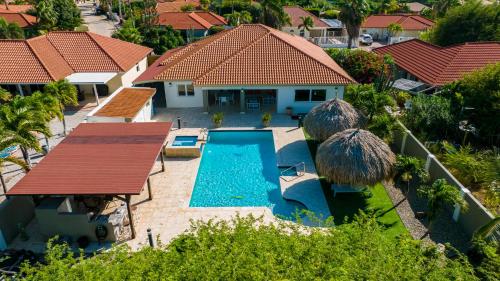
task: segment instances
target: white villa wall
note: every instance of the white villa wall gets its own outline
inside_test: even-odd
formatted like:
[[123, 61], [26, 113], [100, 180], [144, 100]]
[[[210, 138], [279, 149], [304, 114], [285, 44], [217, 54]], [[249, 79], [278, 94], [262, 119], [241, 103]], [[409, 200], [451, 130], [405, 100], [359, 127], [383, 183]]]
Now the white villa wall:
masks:
[[150, 99], [137, 115], [132, 121], [133, 122], [148, 122], [152, 120], [152, 99]]
[[[360, 30], [360, 34], [368, 33], [368, 34], [372, 35], [373, 39], [376, 40], [385, 40], [389, 37], [389, 33], [387, 28], [361, 28]], [[403, 30], [402, 32], [398, 32], [395, 37], [406, 37], [419, 38], [421, 32], [424, 32], [421, 30]]]
[[[121, 73], [117, 75], [107, 83], [109, 89], [109, 93], [111, 93], [115, 92], [118, 88], [123, 87], [130, 87], [132, 86], [132, 82], [141, 74], [146, 70], [147, 66], [147, 57], [143, 59], [137, 64], [131, 67], [127, 72]], [[140, 69], [137, 69], [137, 65], [138, 67]]]
[[291, 106], [293, 113], [307, 113], [315, 106], [322, 103], [322, 101], [312, 102], [295, 102], [295, 90], [302, 89], [326, 89], [327, 91], [326, 96], [326, 100], [332, 99], [336, 97], [343, 100], [344, 86], [292, 86], [290, 87], [278, 87], [277, 108], [278, 113], [286, 113], [286, 107]]
[[201, 88], [195, 87], [195, 96], [178, 96], [178, 85], [183, 84], [181, 85], [190, 84], [193, 82], [187, 81], [180, 81], [178, 82], [164, 82], [165, 93], [167, 105], [167, 108], [186, 108], [199, 107], [203, 107], [203, 97]]
[[[291, 26], [284, 26], [286, 27], [282, 27], [281, 30], [282, 31], [289, 34], [300, 36], [301, 29], [297, 27]], [[304, 30], [304, 36], [305, 38], [309, 38], [310, 37], [310, 33], [308, 30]]]

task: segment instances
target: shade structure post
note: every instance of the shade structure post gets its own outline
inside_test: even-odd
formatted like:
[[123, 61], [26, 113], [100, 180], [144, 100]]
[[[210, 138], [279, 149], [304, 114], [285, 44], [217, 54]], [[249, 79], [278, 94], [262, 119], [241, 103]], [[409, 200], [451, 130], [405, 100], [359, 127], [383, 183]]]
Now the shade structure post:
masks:
[[131, 232], [131, 237], [133, 240], [136, 236], [135, 226], [134, 225], [132, 212], [131, 205], [131, 197], [130, 195], [126, 195], [126, 203], [128, 216], [129, 220], [129, 224]]
[[97, 88], [96, 84], [93, 84], [93, 89], [96, 100], [97, 105], [98, 105], [100, 104], [98, 94]]
[[163, 152], [164, 152], [164, 147], [162, 147], [162, 149], [160, 153], [160, 157], [162, 168], [162, 172], [165, 172], [165, 164]]
[[240, 91], [240, 113], [245, 113], [246, 105], [245, 98], [246, 94], [245, 96], [245, 92], [242, 88]]
[[148, 176], [147, 183], [149, 195], [149, 200], [152, 200], [153, 198], [150, 179]]

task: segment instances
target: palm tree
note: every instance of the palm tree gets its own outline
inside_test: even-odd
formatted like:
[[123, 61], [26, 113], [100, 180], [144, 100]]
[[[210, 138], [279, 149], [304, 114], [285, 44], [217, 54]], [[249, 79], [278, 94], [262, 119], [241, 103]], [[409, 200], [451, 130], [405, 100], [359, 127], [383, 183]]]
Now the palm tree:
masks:
[[423, 161], [415, 157], [402, 155], [398, 155], [396, 161], [395, 168], [396, 174], [396, 178], [398, 178], [402, 181], [406, 183], [406, 193], [404, 191], [405, 199], [407, 199], [410, 187], [410, 183], [415, 176], [417, 176], [421, 182], [426, 182], [429, 176], [428, 172], [424, 168]]
[[428, 200], [427, 206], [428, 208], [427, 212], [428, 224], [428, 231], [424, 236], [431, 233], [432, 226], [439, 213], [443, 210], [445, 206], [452, 206], [457, 205], [461, 207], [461, 211], [465, 211], [467, 204], [461, 195], [460, 191], [455, 187], [451, 185], [444, 179], [438, 179], [430, 186], [421, 186], [418, 190], [418, 194]]
[[390, 23], [387, 28], [389, 33], [389, 39], [388, 39], [389, 41], [391, 37], [395, 36], [399, 33], [403, 31], [403, 30], [402, 26], [398, 23]]
[[352, 48], [353, 40], [355, 40], [359, 37], [359, 33], [360, 27], [363, 22], [366, 18], [369, 12], [369, 6], [366, 0], [343, 0], [340, 4], [341, 9], [340, 10], [339, 18], [343, 23], [346, 27], [348, 35], [348, 49]]
[[[8, 156], [4, 158], [0, 157], [0, 183], [2, 186], [3, 191], [4, 195], [5, 195], [7, 191], [7, 187], [4, 179], [2, 173], [2, 171], [4, 164], [9, 163], [15, 164], [19, 166], [26, 171], [28, 171], [28, 167], [26, 163], [23, 161], [15, 157], [11, 156]], [[7, 148], [12, 146], [12, 142], [8, 141], [12, 139], [8, 137], [8, 132], [7, 132], [0, 127], [0, 133], [1, 131], [0, 140], [0, 151], [2, 151]]]
[[300, 29], [310, 31], [310, 29], [314, 27], [314, 22], [312, 18], [313, 17], [307, 16], [305, 17], [300, 17], [300, 18], [302, 22], [298, 27]]
[[5, 19], [0, 17], [0, 39], [22, 39], [26, 36], [24, 36], [24, 32], [18, 24], [13, 22], [11, 23], [7, 22]]
[[284, 13], [283, 4], [280, 0], [260, 0], [261, 9], [261, 13], [260, 22], [266, 25], [274, 28], [279, 29], [286, 24], [291, 22], [288, 14]]
[[36, 151], [42, 151], [36, 134], [41, 134], [48, 138], [52, 135], [48, 124], [50, 119], [55, 115], [54, 108], [55, 100], [51, 101], [52, 107], [45, 104], [51, 97], [46, 95], [43, 102], [39, 93], [32, 96], [24, 97], [18, 96], [14, 97], [9, 103], [0, 106], [0, 121], [3, 125], [4, 134], [7, 136], [3, 141], [11, 145], [19, 145], [29, 170], [31, 167], [31, 161], [29, 155], [29, 149], [33, 149]]
[[0, 87], [0, 102], [8, 102], [11, 98], [12, 97], [11, 93], [4, 89]]
[[76, 87], [68, 82], [67, 80], [63, 79], [64, 80], [55, 81], [48, 84], [44, 86], [44, 93], [53, 97], [57, 99], [59, 105], [59, 109], [62, 114], [59, 116], [52, 116], [55, 117], [59, 117], [63, 124], [63, 134], [66, 135], [66, 124], [64, 116], [64, 112], [65, 106], [70, 105], [74, 106], [78, 105], [78, 91]]

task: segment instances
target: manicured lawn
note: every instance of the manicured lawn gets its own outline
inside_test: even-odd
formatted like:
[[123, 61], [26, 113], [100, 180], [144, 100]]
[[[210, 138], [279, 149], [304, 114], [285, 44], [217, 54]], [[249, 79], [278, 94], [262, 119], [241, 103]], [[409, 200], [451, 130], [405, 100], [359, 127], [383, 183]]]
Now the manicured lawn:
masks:
[[[386, 232], [388, 236], [395, 237], [402, 234], [409, 234], [401, 221], [383, 185], [379, 183], [370, 189], [372, 192], [358, 193], [339, 194], [334, 198], [329, 184], [322, 176], [320, 179], [325, 197], [328, 203], [329, 208], [334, 218], [335, 224], [340, 224], [351, 221], [355, 215], [359, 213], [359, 210], [363, 210], [365, 213], [372, 214], [376, 217], [378, 222], [386, 228]], [[304, 131], [309, 148], [314, 160], [318, 144], [314, 141]]]

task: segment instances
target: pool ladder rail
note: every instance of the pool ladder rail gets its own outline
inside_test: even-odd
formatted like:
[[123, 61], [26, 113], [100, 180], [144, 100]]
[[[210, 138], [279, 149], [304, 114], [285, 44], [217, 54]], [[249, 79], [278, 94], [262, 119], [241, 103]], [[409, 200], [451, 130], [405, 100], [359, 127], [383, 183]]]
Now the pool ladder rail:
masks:
[[[283, 180], [288, 181], [292, 181], [296, 179], [305, 175], [305, 163], [303, 162], [299, 162], [294, 165], [289, 167], [286, 169], [282, 171], [280, 176]], [[296, 176], [286, 176], [286, 172], [290, 171], [291, 169], [295, 169], [297, 174]]]

